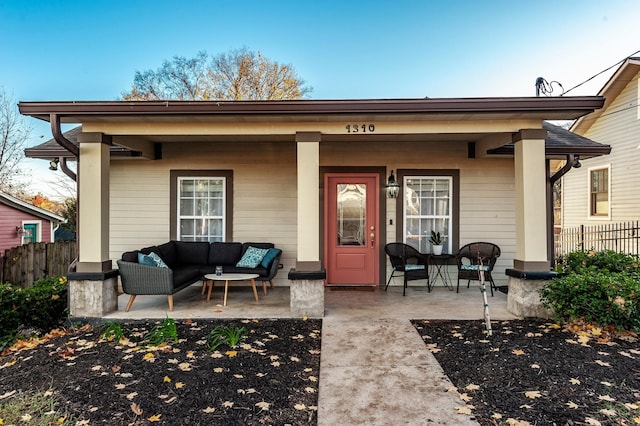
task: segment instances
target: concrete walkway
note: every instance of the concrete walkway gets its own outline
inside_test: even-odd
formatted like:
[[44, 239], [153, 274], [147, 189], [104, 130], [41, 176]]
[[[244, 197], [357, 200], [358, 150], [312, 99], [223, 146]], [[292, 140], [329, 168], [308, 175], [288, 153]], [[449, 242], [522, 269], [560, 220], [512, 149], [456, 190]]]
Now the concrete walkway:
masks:
[[455, 407], [465, 406], [456, 391], [451, 391], [452, 385], [433, 356], [426, 348], [420, 336], [408, 320], [392, 319], [360, 320], [352, 321], [341, 319], [325, 318], [323, 322], [322, 345], [318, 411], [318, 426], [352, 425], [478, 425], [466, 415], [457, 414]]
[[[388, 291], [377, 289], [373, 291], [325, 291], [325, 315], [323, 319], [318, 411], [318, 426], [353, 425], [478, 425], [468, 416], [458, 414], [455, 408], [465, 405], [456, 392], [450, 390], [453, 386], [410, 322], [411, 319], [438, 319], [483, 320], [483, 303], [477, 286], [461, 287], [459, 293], [440, 286], [427, 293], [425, 286], [408, 288], [406, 296], [402, 296], [402, 287], [390, 287]], [[123, 312], [128, 296], [124, 295], [119, 298], [120, 310], [110, 315], [109, 319], [164, 318], [168, 315], [175, 318], [291, 318], [289, 307], [289, 288], [277, 286], [256, 302], [249, 288], [232, 288], [228, 306], [222, 306], [221, 292], [217, 291], [209, 303], [201, 297], [199, 285], [176, 294], [174, 312], [167, 312], [166, 296], [139, 296], [129, 313]], [[489, 297], [491, 320], [515, 319], [506, 310], [506, 295], [497, 292], [495, 297]]]

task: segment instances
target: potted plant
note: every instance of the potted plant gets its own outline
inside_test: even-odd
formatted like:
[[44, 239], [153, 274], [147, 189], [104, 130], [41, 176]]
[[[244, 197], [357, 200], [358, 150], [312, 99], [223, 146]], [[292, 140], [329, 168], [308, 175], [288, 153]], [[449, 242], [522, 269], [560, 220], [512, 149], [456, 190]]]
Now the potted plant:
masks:
[[432, 246], [432, 254], [435, 255], [440, 255], [442, 254], [443, 242], [440, 232], [436, 232], [432, 230], [431, 235], [429, 240]]

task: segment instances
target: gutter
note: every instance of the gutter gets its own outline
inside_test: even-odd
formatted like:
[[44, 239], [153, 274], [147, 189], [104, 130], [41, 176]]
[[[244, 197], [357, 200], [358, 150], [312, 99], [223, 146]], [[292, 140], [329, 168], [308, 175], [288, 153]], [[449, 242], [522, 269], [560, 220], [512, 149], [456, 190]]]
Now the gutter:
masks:
[[[548, 176], [547, 183], [547, 225], [548, 257], [552, 266], [555, 264], [555, 249], [554, 244], [555, 242], [553, 208], [553, 186], [556, 182], [573, 168], [578, 168], [582, 166], [579, 161], [580, 155], [568, 154], [565, 165], [552, 176], [546, 175]], [[549, 166], [547, 166], [547, 173], [549, 173]], [[547, 160], [547, 164], [549, 164], [549, 160]]]
[[[50, 116], [51, 127], [53, 136], [57, 143], [76, 157], [76, 158], [79, 163], [79, 148], [65, 137], [64, 136], [61, 130], [61, 124], [59, 114], [52, 113]], [[59, 163], [63, 172], [73, 180], [77, 182], [77, 174], [68, 168], [66, 157], [60, 156], [59, 159]]]

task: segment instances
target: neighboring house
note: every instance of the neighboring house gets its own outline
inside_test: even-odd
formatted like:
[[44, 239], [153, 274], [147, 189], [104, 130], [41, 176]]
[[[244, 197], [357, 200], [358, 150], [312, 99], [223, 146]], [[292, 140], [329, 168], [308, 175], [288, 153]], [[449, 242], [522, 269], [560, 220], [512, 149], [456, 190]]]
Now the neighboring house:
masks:
[[[600, 97], [562, 97], [554, 98], [479, 98], [368, 100], [95, 102], [20, 102], [21, 114], [51, 122], [55, 141], [26, 151], [28, 156], [50, 160], [78, 158], [79, 222], [79, 260], [76, 275], [71, 274], [71, 313], [75, 316], [100, 316], [113, 309], [117, 273], [112, 267], [123, 252], [171, 240], [270, 241], [283, 250], [284, 272], [276, 276], [276, 285], [383, 285], [391, 271], [383, 249], [387, 242], [403, 241], [429, 253], [428, 235], [432, 229], [444, 234], [445, 253], [455, 254], [460, 246], [472, 241], [491, 241], [503, 249], [493, 277], [499, 285], [509, 284], [509, 302], [522, 303], [513, 287], [531, 289], [550, 274], [549, 161], [576, 155], [587, 157], [606, 154], [609, 148], [579, 137], [569, 137], [543, 120], [572, 120], [599, 109], [605, 101]], [[81, 124], [75, 131], [76, 142], [63, 137], [59, 124]], [[386, 187], [391, 173], [400, 186], [398, 198], [388, 198]]]
[[562, 227], [572, 227], [580, 225], [595, 225], [640, 220], [640, 174], [638, 170], [640, 163], [640, 110], [638, 105], [640, 98], [640, 58], [631, 58], [625, 60], [597, 95], [606, 98], [602, 108], [580, 118], [573, 124], [570, 130], [585, 137], [610, 145], [612, 149], [610, 156], [581, 160], [582, 167], [574, 170], [564, 176], [562, 184]]
[[18, 199], [7, 194], [0, 192], [0, 256], [6, 250], [14, 247], [33, 242], [54, 242], [54, 233], [59, 224], [67, 221], [62, 217]]

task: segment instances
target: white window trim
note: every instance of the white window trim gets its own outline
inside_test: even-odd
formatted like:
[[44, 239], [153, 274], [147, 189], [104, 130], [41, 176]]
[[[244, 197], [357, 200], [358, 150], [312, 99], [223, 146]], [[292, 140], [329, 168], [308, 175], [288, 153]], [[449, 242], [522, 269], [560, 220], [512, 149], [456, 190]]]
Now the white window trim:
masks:
[[[21, 225], [23, 230], [25, 229], [25, 225], [36, 225], [36, 236], [35, 234], [36, 241], [33, 242], [42, 242], [42, 221], [40, 220], [23, 220]], [[25, 242], [24, 237], [24, 233], [21, 237], [21, 243], [24, 244]]]
[[[449, 183], [448, 187], [449, 189], [449, 214], [446, 216], [431, 216], [431, 218], [447, 218], [449, 222], [448, 233], [446, 236], [446, 244], [444, 247], [443, 253], [452, 253], [453, 227], [453, 207], [454, 203], [453, 196], [453, 189], [454, 181], [453, 176], [447, 175], [409, 175], [404, 176], [401, 191], [402, 194], [406, 194], [407, 181], [412, 179], [416, 180], [433, 179], [447, 180]], [[408, 196], [403, 196], [403, 208], [402, 212], [403, 224], [403, 241], [406, 245], [407, 223], [407, 218], [422, 218], [427, 216], [417, 215], [406, 215]], [[430, 246], [428, 242], [430, 235], [426, 235], [427, 244]]]
[[[588, 168], [587, 179], [587, 216], [589, 220], [600, 221], [607, 221], [611, 220], [612, 193], [611, 190], [612, 179], [611, 170], [611, 163], [608, 164], [590, 167]], [[608, 204], [607, 215], [591, 215], [592, 210], [591, 189], [591, 179], [592, 171], [602, 170], [607, 169], [607, 178]]]
[[[177, 240], [180, 241], [182, 236], [180, 231], [180, 222], [183, 217], [180, 210], [181, 202], [180, 204], [181, 196], [180, 188], [181, 186], [181, 181], [186, 180], [196, 180], [200, 179], [205, 180], [222, 180], [222, 216], [221, 214], [222, 222], [222, 237], [221, 241], [226, 241], [226, 223], [227, 219], [226, 214], [227, 192], [226, 187], [227, 182], [225, 176], [181, 176], [177, 178], [176, 186], [177, 184], [176, 197], [177, 197], [176, 204], [177, 211], [176, 212], [176, 232]], [[196, 216], [184, 216], [184, 218], [193, 218]], [[217, 217], [211, 216], [212, 219]]]

